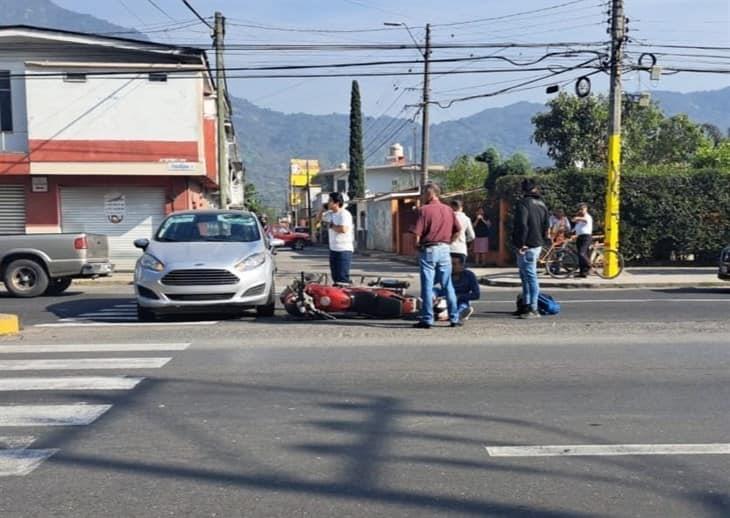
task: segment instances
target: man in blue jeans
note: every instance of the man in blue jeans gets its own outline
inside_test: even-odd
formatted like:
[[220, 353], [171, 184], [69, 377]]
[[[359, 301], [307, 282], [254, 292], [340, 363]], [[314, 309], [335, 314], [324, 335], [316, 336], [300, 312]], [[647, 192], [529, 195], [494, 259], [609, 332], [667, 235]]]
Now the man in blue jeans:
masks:
[[349, 211], [345, 208], [343, 194], [334, 192], [329, 195], [328, 212], [321, 220], [328, 226], [329, 231], [330, 267], [333, 283], [338, 284], [349, 284], [351, 263], [354, 250], [354, 241], [353, 220]]
[[535, 180], [528, 178], [522, 181], [523, 197], [517, 203], [514, 209], [514, 222], [512, 238], [512, 242], [517, 258], [517, 263], [522, 284], [522, 305], [517, 311], [516, 315], [524, 319], [531, 319], [541, 317], [538, 311], [539, 285], [537, 270], [537, 262], [543, 246], [549, 235], [549, 212], [541, 197], [539, 188]]
[[441, 286], [447, 301], [451, 327], [461, 326], [452, 279], [450, 245], [458, 236], [461, 229], [455, 213], [448, 205], [441, 203], [439, 199], [440, 189], [436, 184], [430, 183], [424, 186], [422, 194], [422, 205], [419, 211], [418, 218], [414, 232], [416, 239], [416, 243], [420, 250], [419, 261], [422, 303], [420, 320], [414, 327], [422, 329], [430, 329], [434, 322], [433, 299], [435, 282]]

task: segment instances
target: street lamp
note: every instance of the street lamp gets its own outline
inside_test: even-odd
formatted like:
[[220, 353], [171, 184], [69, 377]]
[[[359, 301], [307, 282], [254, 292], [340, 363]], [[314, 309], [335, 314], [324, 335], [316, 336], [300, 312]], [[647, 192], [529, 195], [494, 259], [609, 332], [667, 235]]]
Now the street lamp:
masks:
[[410, 27], [404, 22], [385, 22], [384, 25], [391, 27], [401, 27], [405, 28], [416, 47], [423, 57], [424, 61], [423, 99], [421, 104], [422, 114], [422, 131], [421, 184], [422, 189], [429, 180], [429, 144], [430, 140], [429, 136], [430, 130], [429, 126], [430, 64], [431, 41], [430, 36], [431, 32], [431, 28], [430, 24], [426, 24], [425, 46], [422, 47], [417, 41], [412, 32]]

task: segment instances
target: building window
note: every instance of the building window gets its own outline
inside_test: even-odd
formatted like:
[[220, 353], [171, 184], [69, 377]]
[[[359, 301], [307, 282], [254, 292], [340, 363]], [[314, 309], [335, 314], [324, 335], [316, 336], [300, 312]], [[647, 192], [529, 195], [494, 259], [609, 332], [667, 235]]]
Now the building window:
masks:
[[347, 180], [342, 179], [344, 180], [337, 180], [337, 192], [342, 193], [348, 192], [347, 191]]
[[79, 83], [88, 81], [87, 80], [87, 75], [84, 73], [80, 73], [73, 72], [69, 73], [65, 73], [64, 77], [64, 81], [67, 82], [79, 82]]
[[7, 132], [13, 131], [12, 109], [11, 82], [10, 71], [5, 70], [0, 72], [0, 131]]
[[167, 73], [161, 72], [150, 72], [148, 78], [150, 82], [167, 82], [168, 77]]

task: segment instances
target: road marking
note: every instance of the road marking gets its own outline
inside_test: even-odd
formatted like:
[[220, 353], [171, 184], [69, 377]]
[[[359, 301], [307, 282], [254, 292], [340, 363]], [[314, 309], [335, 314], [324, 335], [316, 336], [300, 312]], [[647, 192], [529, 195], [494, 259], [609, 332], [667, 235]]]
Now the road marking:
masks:
[[[730, 302], [730, 298], [706, 298], [702, 299], [694, 298], [685, 299], [677, 298], [665, 298], [661, 299], [582, 299], [560, 300], [560, 304], [608, 303], [641, 303], [666, 302], [678, 303], [695, 302], [707, 303], [724, 302]], [[514, 300], [480, 300], [472, 302], [475, 304], [506, 304], [510, 303], [514, 304]]]
[[67, 426], [80, 426], [87, 425], [93, 422], [110, 409], [113, 405], [92, 405], [83, 403], [68, 405], [34, 405], [0, 406], [0, 427]]
[[0, 392], [21, 391], [86, 390], [131, 390], [145, 378], [136, 377], [116, 376], [107, 377], [81, 376], [79, 377], [51, 377], [47, 378], [35, 377], [9, 378], [0, 378]]
[[36, 469], [39, 465], [58, 451], [57, 449], [42, 449], [38, 450], [26, 449], [10, 449], [6, 450], [0, 450], [0, 477], [19, 476], [26, 476]]
[[128, 344], [68, 344], [46, 345], [0, 345], [0, 354], [31, 353], [61, 353], [84, 352], [108, 352], [131, 351], [178, 351], [187, 349], [191, 343], [152, 343], [148, 344], [140, 343], [130, 343]]
[[172, 358], [168, 357], [151, 357], [149, 358], [90, 358], [68, 359], [43, 359], [21, 360], [0, 360], [0, 371], [52, 370], [88, 370], [111, 369], [155, 369], [160, 368], [167, 364]]
[[38, 324], [33, 327], [40, 328], [55, 328], [78, 327], [147, 327], [190, 326], [217, 325], [219, 321], [180, 322], [96, 322], [91, 322], [80, 320], [70, 321], [60, 323]]
[[24, 449], [30, 447], [33, 442], [35, 441], [35, 437], [31, 436], [0, 436], [0, 450], [11, 449]]
[[492, 457], [544, 457], [567, 456], [614, 456], [637, 455], [719, 455], [730, 454], [730, 443], [709, 443], [707, 444], [626, 444], [604, 445], [558, 445], [536, 446], [486, 447], [488, 455]]

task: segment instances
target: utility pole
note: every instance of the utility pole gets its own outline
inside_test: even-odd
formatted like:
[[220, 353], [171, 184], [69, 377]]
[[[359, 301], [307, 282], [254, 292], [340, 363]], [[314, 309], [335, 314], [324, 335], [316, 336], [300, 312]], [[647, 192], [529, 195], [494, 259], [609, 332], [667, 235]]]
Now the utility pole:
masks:
[[431, 42], [431, 24], [426, 24], [425, 48], [423, 53], [424, 61], [424, 80], [423, 91], [422, 114], [422, 134], [421, 185], [423, 193], [423, 186], [429, 182], [429, 145], [430, 139], [429, 116], [430, 86], [430, 64]]
[[213, 38], [216, 53], [217, 119], [218, 174], [220, 203], [220, 209], [227, 209], [229, 205], [229, 199], [228, 195], [229, 187], [229, 173], [226, 132], [225, 127], [227, 110], [226, 103], [226, 94], [224, 74], [224, 60], [223, 56], [224, 48], [225, 24], [225, 19], [221, 12], [216, 12]]
[[[608, 168], [605, 209], [605, 247], [609, 249], [618, 250], [619, 245], [621, 152], [621, 134], [622, 90], [621, 69], [625, 36], [625, 22], [623, 0], [612, 0], [611, 17], [611, 47], [609, 109], [608, 154]], [[612, 278], [618, 271], [618, 257], [614, 254], [608, 254], [604, 269], [605, 275]]]
[[311, 190], [310, 183], [310, 173], [309, 160], [306, 160], [306, 192], [307, 214], [307, 226], [311, 237], [313, 235], [312, 216]]

